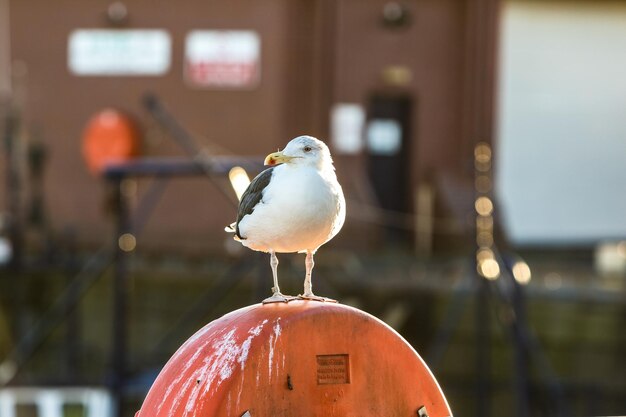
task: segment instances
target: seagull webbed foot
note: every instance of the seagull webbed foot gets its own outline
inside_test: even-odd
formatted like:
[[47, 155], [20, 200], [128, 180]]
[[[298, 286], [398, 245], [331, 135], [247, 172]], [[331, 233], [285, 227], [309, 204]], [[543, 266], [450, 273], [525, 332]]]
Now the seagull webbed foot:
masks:
[[294, 300], [298, 299], [298, 297], [291, 296], [289, 295], [285, 295], [279, 292], [274, 292], [271, 297], [267, 298], [262, 301], [263, 304], [274, 303], [278, 303], [282, 302], [287, 303]]
[[297, 298], [301, 300], [305, 300], [314, 301], [324, 302], [337, 303], [337, 300], [336, 300], [330, 298], [318, 296], [312, 293], [308, 294], [305, 293], [304, 295], [300, 294]]

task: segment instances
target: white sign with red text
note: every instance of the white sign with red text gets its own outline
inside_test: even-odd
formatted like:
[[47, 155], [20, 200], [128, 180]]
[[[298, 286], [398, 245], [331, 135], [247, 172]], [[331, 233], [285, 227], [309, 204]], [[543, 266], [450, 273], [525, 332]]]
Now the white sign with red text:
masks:
[[247, 89], [256, 87], [260, 80], [260, 38], [256, 32], [245, 30], [197, 30], [189, 33], [186, 38], [185, 45], [185, 51], [184, 74], [185, 80], [190, 86], [200, 88], [240, 88]]

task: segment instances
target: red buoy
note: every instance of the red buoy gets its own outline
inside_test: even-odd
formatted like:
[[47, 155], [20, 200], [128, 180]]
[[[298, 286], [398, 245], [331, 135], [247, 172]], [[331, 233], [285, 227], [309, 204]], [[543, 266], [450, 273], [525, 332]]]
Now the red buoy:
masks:
[[84, 131], [82, 143], [82, 152], [86, 163], [91, 173], [95, 175], [100, 175], [104, 167], [109, 163], [124, 162], [129, 160], [135, 157], [139, 154], [140, 142], [138, 133], [131, 119], [126, 115], [114, 109], [105, 109], [94, 115], [89, 121]]
[[408, 343], [390, 327], [367, 313], [340, 304], [305, 301], [294, 301], [287, 303], [259, 304], [240, 309], [208, 324], [185, 342], [164, 367], [151, 388], [137, 416], [142, 417], [174, 416], [199, 417], [305, 417], [310, 416], [329, 417], [422, 416], [439, 417], [452, 416], [447, 401], [428, 367]]

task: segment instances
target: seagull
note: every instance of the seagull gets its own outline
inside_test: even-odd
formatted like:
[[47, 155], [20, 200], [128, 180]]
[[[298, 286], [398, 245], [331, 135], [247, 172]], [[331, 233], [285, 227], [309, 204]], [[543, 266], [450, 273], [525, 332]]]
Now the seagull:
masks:
[[[314, 265], [314, 255], [319, 248], [334, 237], [343, 225], [346, 213], [346, 206], [342, 188], [338, 182], [329, 149], [324, 142], [310, 136], [299, 136], [289, 142], [283, 151], [272, 153], [265, 158], [264, 164], [270, 166], [253, 179], [242, 196], [239, 205], [236, 221], [225, 230], [234, 234], [234, 239], [253, 250], [269, 253], [273, 279], [272, 295], [262, 303], [287, 302], [297, 298], [306, 300], [335, 301], [324, 297], [318, 297], [313, 293], [311, 278]], [[306, 269], [303, 294], [296, 297], [284, 295], [280, 292], [277, 273], [278, 259], [275, 253], [295, 253], [306, 253], [305, 263]]]

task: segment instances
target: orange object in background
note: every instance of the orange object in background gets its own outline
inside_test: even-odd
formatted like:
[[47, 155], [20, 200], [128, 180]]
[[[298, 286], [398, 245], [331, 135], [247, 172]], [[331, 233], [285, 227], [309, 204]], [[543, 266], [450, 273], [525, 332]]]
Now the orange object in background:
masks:
[[362, 417], [415, 417], [420, 416], [439, 417], [452, 416], [442, 391], [425, 363], [406, 341], [387, 325], [367, 313], [339, 304], [305, 301], [293, 301], [288, 303], [259, 304], [240, 309], [208, 324], [185, 342], [164, 367], [151, 388], [136, 417], [180, 416], [215, 417]]
[[88, 167], [91, 173], [95, 175], [100, 175], [105, 166], [110, 163], [127, 161], [139, 155], [140, 141], [138, 133], [131, 119], [126, 115], [114, 109], [105, 109], [94, 115], [89, 121], [83, 134], [82, 149], [83, 156]]

